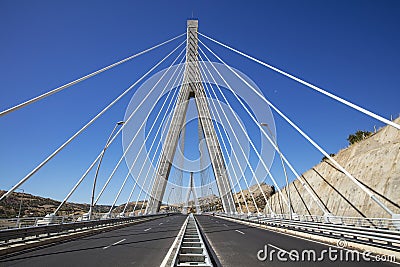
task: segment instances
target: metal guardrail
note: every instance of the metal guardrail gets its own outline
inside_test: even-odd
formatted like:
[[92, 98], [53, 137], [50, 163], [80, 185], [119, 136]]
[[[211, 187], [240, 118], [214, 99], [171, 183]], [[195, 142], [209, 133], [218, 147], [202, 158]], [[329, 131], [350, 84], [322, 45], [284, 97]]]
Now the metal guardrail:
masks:
[[140, 216], [128, 217], [105, 219], [101, 219], [89, 221], [71, 222], [67, 222], [59, 223], [56, 219], [52, 224], [37, 226], [30, 226], [28, 227], [0, 230], [0, 245], [7, 245], [11, 242], [20, 242], [25, 240], [29, 238], [36, 238], [44, 236], [49, 236], [57, 234], [63, 234], [71, 232], [75, 232], [83, 230], [93, 229], [103, 227], [112, 226], [130, 223], [135, 221], [139, 221], [145, 218], [167, 216], [172, 214], [169, 213], [159, 213], [161, 214], [144, 215]]
[[326, 216], [314, 215], [298, 215], [294, 213], [291, 218], [289, 214], [276, 214], [272, 215], [268, 214], [264, 217], [273, 218], [277, 218], [290, 220], [290, 219], [298, 221], [309, 222], [329, 223], [346, 225], [358, 227], [366, 227], [382, 229], [395, 230], [400, 231], [400, 219], [384, 218], [375, 218], [353, 217], [338, 216], [330, 215]]
[[400, 231], [400, 219], [384, 218], [375, 218], [353, 217], [349, 217], [329, 215], [325, 216], [315, 215], [299, 215], [294, 213], [290, 216], [289, 214], [258, 214], [234, 214], [228, 216], [234, 216], [238, 218], [259, 218], [282, 219], [296, 221], [304, 222], [327, 223], [338, 225], [343, 225], [359, 227], [370, 228], [383, 229], [387, 230]]
[[[44, 217], [32, 217], [10, 218], [0, 218], [0, 231], [5, 229], [22, 228], [28, 227], [37, 226], [48, 224], [50, 218], [48, 214]], [[84, 221], [88, 221], [88, 214], [83, 214], [81, 215], [75, 215], [59, 216], [51, 215], [51, 224], [60, 224], [67, 223]], [[97, 220], [117, 218], [126, 217], [132, 217], [131, 215], [127, 216], [121, 216], [121, 214], [109, 213], [93, 213], [92, 220]]]
[[[380, 224], [353, 224], [349, 225], [349, 222], [357, 222], [357, 220], [342, 220], [348, 224], [342, 223], [340, 224], [338, 220], [335, 220], [334, 223], [324, 220], [320, 220], [308, 221], [299, 219], [297, 220], [283, 218], [279, 218], [279, 216], [273, 216], [235, 215], [221, 213], [220, 216], [237, 219], [248, 222], [282, 228], [319, 235], [336, 238], [344, 238], [347, 240], [382, 248], [389, 249], [395, 251], [400, 251], [400, 230], [396, 227], [388, 227], [390, 219], [377, 219], [385, 221], [385, 228], [379, 228]], [[372, 219], [362, 218], [368, 221], [369, 220], [376, 221], [376, 219]]]

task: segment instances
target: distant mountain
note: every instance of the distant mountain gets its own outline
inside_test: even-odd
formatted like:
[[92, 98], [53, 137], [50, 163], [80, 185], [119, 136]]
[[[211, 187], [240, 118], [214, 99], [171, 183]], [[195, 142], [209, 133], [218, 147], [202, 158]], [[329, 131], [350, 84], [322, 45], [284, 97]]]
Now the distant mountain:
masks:
[[[257, 210], [254, 204], [255, 201], [260, 212], [263, 212], [266, 204], [264, 196], [261, 192], [260, 187], [261, 187], [264, 193], [266, 198], [268, 199], [275, 194], [275, 188], [265, 183], [261, 183], [259, 188], [258, 184], [252, 185], [249, 189], [245, 189], [236, 193], [234, 193], [233, 197], [238, 211], [242, 211], [246, 213], [248, 212], [245, 203], [244, 199], [246, 199], [247, 205], [250, 212], [257, 212]], [[199, 204], [201, 206], [208, 207], [212, 207], [218, 211], [222, 211], [223, 209], [221, 201], [216, 195], [211, 195], [198, 198]], [[194, 206], [194, 202], [189, 200], [189, 206]], [[241, 204], [239, 209], [238, 201]], [[252, 196], [252, 194], [254, 198], [254, 202]]]
[[[50, 198], [44, 198], [39, 196], [35, 196], [27, 193], [14, 192], [8, 198], [0, 202], [0, 218], [14, 218], [18, 216], [19, 209], [22, 199], [21, 212], [21, 217], [42, 217], [50, 213], [54, 212], [61, 202]], [[57, 215], [81, 215], [88, 212], [90, 205], [87, 203], [76, 203], [66, 202], [60, 210]], [[108, 212], [111, 206], [109, 205], [95, 205], [95, 213], [104, 213]], [[117, 214], [123, 211], [125, 204], [117, 206], [113, 209], [113, 213]], [[131, 212], [135, 206], [135, 202], [129, 202], [126, 209], [126, 213]], [[142, 207], [143, 201], [138, 201], [135, 212], [138, 213]], [[4, 194], [6, 191], [0, 189], [0, 196]], [[144, 201], [144, 208], [146, 208], [147, 201]], [[166, 209], [163, 205], [161, 208]]]
[[[61, 202], [50, 198], [46, 198], [25, 193], [16, 192], [11, 194], [8, 198], [0, 202], [0, 218], [14, 218], [18, 216], [19, 208], [22, 199], [21, 212], [21, 217], [42, 217], [50, 213], [54, 212]], [[79, 215], [88, 212], [90, 204], [84, 203], [75, 203], [67, 202], [56, 215]], [[222, 205], [220, 200], [216, 195], [212, 195], [199, 198], [199, 205], [204, 206], [211, 205], [216, 207], [216, 209], [222, 211]], [[255, 185], [250, 187], [256, 202], [258, 206], [263, 208], [265, 205], [265, 201], [257, 185]], [[242, 191], [247, 201], [250, 212], [256, 212], [251, 196], [248, 189]], [[274, 188], [264, 183], [260, 184], [268, 199], [274, 192]], [[96, 205], [95, 212], [104, 213], [108, 212], [111, 206], [107, 205]], [[238, 192], [234, 198], [236, 203], [238, 198], [244, 212], [247, 212], [241, 192]], [[125, 204], [117, 206], [113, 209], [113, 213], [117, 214], [123, 211]], [[135, 202], [128, 203], [125, 213], [128, 213], [132, 211], [135, 206]], [[142, 207], [143, 201], [139, 201], [136, 207], [135, 213], [138, 213]], [[167, 210], [167, 205], [163, 204], [160, 210]], [[3, 195], [6, 191], [0, 189], [0, 195]], [[143, 207], [146, 208], [147, 201], [144, 201]], [[189, 204], [194, 206], [191, 201]]]
[[[19, 209], [22, 199], [21, 212], [21, 217], [41, 217], [53, 212], [58, 207], [61, 202], [53, 199], [36, 196], [26, 193], [22, 193], [16, 192], [11, 194], [8, 198], [0, 202], [0, 218], [14, 218], [18, 216]], [[72, 203], [68, 202], [60, 209], [59, 215], [76, 215], [86, 213], [89, 209], [89, 204], [84, 204]], [[96, 207], [96, 211], [103, 212], [107, 212], [111, 206], [100, 205]], [[6, 191], [0, 189], [0, 195], [3, 195]]]

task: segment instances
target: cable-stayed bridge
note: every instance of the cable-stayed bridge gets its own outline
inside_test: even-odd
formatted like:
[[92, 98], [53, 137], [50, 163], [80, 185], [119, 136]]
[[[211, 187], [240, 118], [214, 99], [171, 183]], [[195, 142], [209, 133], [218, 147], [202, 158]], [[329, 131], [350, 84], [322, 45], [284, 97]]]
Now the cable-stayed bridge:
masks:
[[[372, 251], [370, 255], [357, 261], [340, 258], [341, 264], [362, 265], [372, 257], [380, 254], [396, 258], [400, 251], [400, 220], [398, 203], [364, 183], [341, 164], [281, 109], [269, 100], [249, 77], [230, 65], [210, 47], [217, 45], [297, 82], [320, 94], [382, 122], [397, 134], [400, 129], [399, 121], [392, 121], [232, 47], [199, 31], [197, 20], [188, 20], [186, 32], [38, 96], [0, 112], [0, 118], [15, 112], [23, 112], [28, 105], [40, 105], [41, 101], [87, 79], [169, 44], [176, 44], [173, 49], [49, 155], [0, 197], [0, 201], [5, 201], [59, 154], [124, 97], [135, 91], [123, 118], [117, 118], [109, 136], [82, 174], [59, 205], [43, 218], [17, 218], [4, 221], [0, 233], [2, 245], [2, 264], [33, 265], [48, 265], [53, 264], [70, 265], [211, 266], [252, 266], [265, 265], [267, 260], [272, 262], [268, 249], [289, 256], [289, 262], [295, 263], [305, 261], [309, 264], [336, 264], [332, 259], [315, 257], [332, 248], [344, 255], [348, 252]], [[357, 189], [353, 194], [357, 194], [386, 216], [375, 218], [363, 216], [351, 217], [335, 214], [323, 200], [313, 186], [296, 170], [296, 166], [280, 147], [276, 135], [274, 115], [280, 117], [323, 156], [329, 164]], [[89, 207], [86, 213], [76, 217], [64, 213], [63, 208], [87, 179], [92, 183], [88, 195]], [[121, 137], [124, 150], [105, 181], [98, 180], [102, 162], [107, 156], [107, 151]], [[107, 212], [99, 212], [96, 207], [125, 163], [127, 170]], [[290, 187], [289, 176], [293, 176], [301, 188], [296, 197]], [[310, 199], [301, 203], [308, 212], [312, 209], [315, 213], [299, 214], [299, 199]], [[294, 255], [292, 248], [307, 249], [307, 259], [302, 260], [303, 253]], [[275, 194], [265, 191], [265, 181], [274, 186]], [[271, 167], [277, 161], [281, 172], [277, 175]], [[337, 180], [331, 187], [340, 192], [341, 181]], [[187, 156], [197, 151], [198, 159], [194, 160]], [[192, 194], [195, 205], [190, 205], [189, 199]], [[274, 198], [279, 200], [279, 206], [272, 202]], [[275, 259], [274, 265], [285, 265]], [[394, 180], [389, 186], [398, 186]]]

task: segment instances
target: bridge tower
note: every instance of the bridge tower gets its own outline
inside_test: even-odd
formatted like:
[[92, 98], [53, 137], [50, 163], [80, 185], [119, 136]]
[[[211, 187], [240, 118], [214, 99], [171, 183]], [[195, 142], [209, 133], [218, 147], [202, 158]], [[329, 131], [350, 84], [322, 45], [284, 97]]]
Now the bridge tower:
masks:
[[190, 174], [190, 179], [189, 188], [186, 195], [185, 204], [182, 213], [186, 215], [189, 207], [189, 203], [191, 192], [193, 195], [193, 197], [196, 209], [196, 213], [199, 214], [201, 213], [200, 205], [199, 205], [196, 192], [194, 188], [194, 184], [193, 173], [192, 171]]
[[198, 61], [198, 20], [187, 20], [187, 38], [186, 61], [183, 84], [180, 89], [175, 109], [174, 109], [169, 129], [163, 145], [163, 149], [151, 191], [147, 213], [158, 213], [164, 195], [179, 137], [182, 128], [185, 122], [187, 109], [190, 98], [194, 98], [196, 105], [202, 130], [205, 138], [207, 147], [211, 160], [214, 175], [225, 212], [231, 213], [236, 211], [235, 204], [232, 197], [232, 193], [221, 148], [213, 124], [204, 88], [202, 83]]

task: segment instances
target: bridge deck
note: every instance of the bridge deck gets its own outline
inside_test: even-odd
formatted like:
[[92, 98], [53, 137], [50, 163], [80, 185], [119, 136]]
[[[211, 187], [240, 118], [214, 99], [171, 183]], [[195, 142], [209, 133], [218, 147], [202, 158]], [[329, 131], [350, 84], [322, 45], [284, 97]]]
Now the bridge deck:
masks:
[[[173, 243], [186, 218], [183, 214], [161, 218], [124, 228], [42, 248], [38, 248], [29, 252], [23, 252], [17, 255], [0, 258], [0, 266], [117, 266], [159, 266]], [[304, 250], [312, 250], [316, 252], [317, 258], [321, 255], [321, 251], [332, 249], [340, 252], [338, 248], [267, 230], [249, 226], [226, 220], [220, 217], [201, 215], [196, 215], [200, 229], [211, 246], [222, 266], [339, 266], [363, 266], [367, 263], [370, 266], [399, 266], [389, 263], [375, 262], [365, 262], [360, 254], [360, 261], [331, 261], [328, 256], [324, 255], [323, 261], [307, 261], [293, 262], [287, 254], [296, 249], [300, 254]], [[272, 265], [270, 260], [261, 261], [257, 258], [257, 254], [260, 250], [264, 250], [267, 244], [269, 251], [275, 249]], [[286, 258], [288, 262], [278, 261], [278, 251], [282, 251], [280, 255]], [[262, 252], [260, 256], [266, 256]]]
[[187, 216], [175, 215], [146, 222], [136, 225], [68, 242], [32, 251], [0, 260], [0, 266], [64, 266], [127, 266], [131, 265], [138, 266], [159, 266], [173, 242]]
[[[288, 262], [280, 262], [277, 258], [278, 248], [288, 251], [295, 250], [299, 251], [311, 249], [316, 251], [317, 259], [322, 251], [330, 246], [274, 232], [245, 225], [223, 219], [219, 217], [207, 216], [196, 216], [199, 224], [209, 242], [213, 248], [222, 266], [325, 266], [365, 266], [366, 263], [370, 266], [398, 266], [394, 264], [373, 262], [357, 261], [346, 262], [344, 261], [330, 261], [327, 255], [324, 256], [325, 260], [321, 262], [313, 262], [309, 261], [291, 262], [286, 252], [282, 252], [284, 257], [288, 259]], [[269, 260], [261, 261], [257, 259], [257, 252], [269, 244], [275, 246], [276, 248], [269, 246], [268, 250], [275, 249], [272, 264]]]

